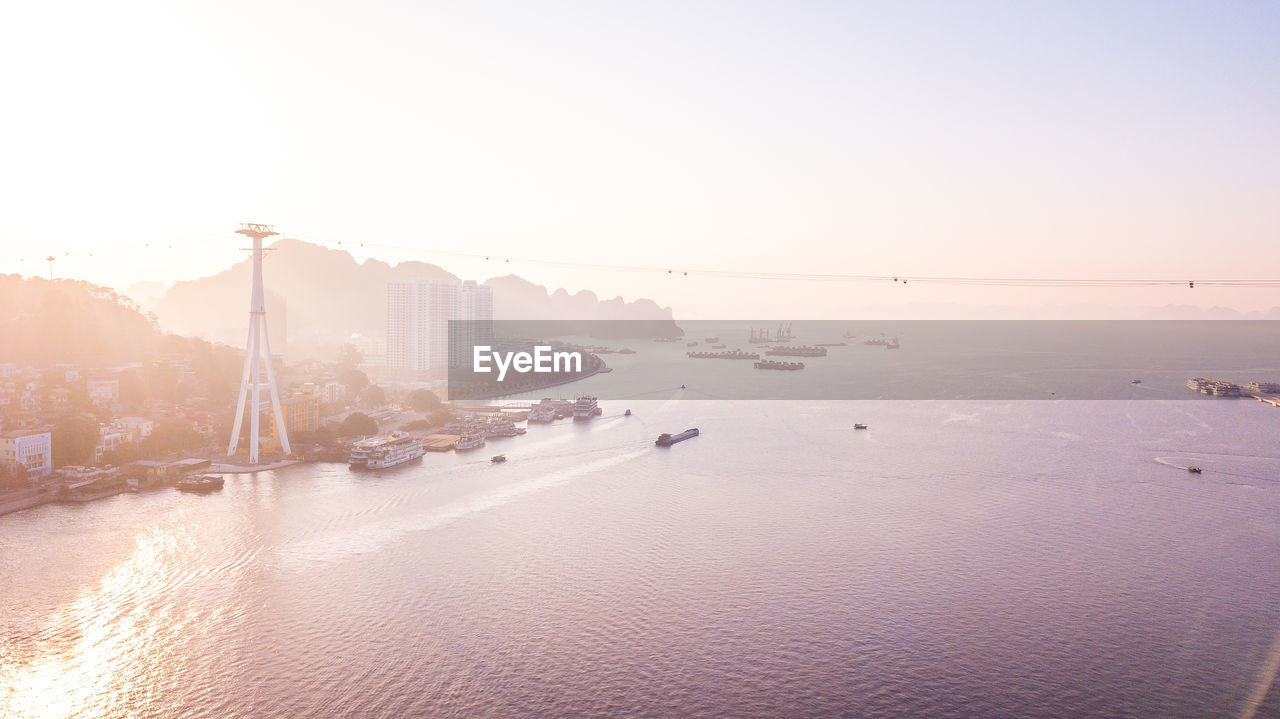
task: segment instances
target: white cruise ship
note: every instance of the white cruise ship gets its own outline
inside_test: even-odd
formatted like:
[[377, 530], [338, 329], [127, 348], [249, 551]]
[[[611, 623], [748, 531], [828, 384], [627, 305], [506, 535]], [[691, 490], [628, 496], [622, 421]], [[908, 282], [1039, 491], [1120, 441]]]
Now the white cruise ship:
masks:
[[415, 438], [404, 432], [396, 431], [389, 435], [374, 437], [362, 440], [353, 445], [350, 454], [350, 463], [352, 468], [384, 469], [421, 458], [425, 453], [421, 440]]
[[573, 405], [573, 415], [575, 421], [589, 420], [594, 417], [602, 414], [602, 410], [598, 405], [597, 397], [591, 396], [584, 396], [578, 398]]
[[466, 434], [462, 435], [455, 445], [455, 451], [464, 451], [483, 447], [486, 443], [486, 439], [484, 433], [477, 433], [473, 434]]

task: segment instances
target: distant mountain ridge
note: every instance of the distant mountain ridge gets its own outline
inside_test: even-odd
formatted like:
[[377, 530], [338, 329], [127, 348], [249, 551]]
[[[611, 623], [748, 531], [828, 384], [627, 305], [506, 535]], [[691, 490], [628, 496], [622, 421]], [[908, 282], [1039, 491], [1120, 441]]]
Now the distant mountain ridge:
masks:
[[[348, 252], [285, 237], [272, 244], [264, 264], [269, 317], [275, 308], [286, 304], [289, 336], [306, 341], [332, 342], [355, 333], [370, 337], [383, 337], [386, 327], [386, 283], [418, 278], [459, 282], [459, 278], [435, 264], [413, 261], [392, 265], [373, 258], [360, 263]], [[150, 307], [166, 330], [187, 333], [235, 344], [242, 343], [251, 277], [251, 263], [247, 258], [224, 271], [203, 278], [175, 283]], [[629, 303], [620, 297], [602, 301], [590, 290], [571, 294], [561, 289], [551, 292], [513, 274], [486, 281], [493, 289], [495, 319], [665, 320], [673, 323], [672, 311], [644, 298]]]

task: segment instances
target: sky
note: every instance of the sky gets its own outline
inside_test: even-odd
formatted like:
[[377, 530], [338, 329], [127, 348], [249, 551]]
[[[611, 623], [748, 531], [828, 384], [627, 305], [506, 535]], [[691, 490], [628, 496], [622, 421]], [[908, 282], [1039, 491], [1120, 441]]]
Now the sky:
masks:
[[210, 275], [243, 258], [238, 222], [272, 222], [288, 236], [350, 248], [359, 259], [426, 260], [476, 280], [511, 271], [548, 286], [655, 299], [687, 316], [716, 317], [784, 308], [798, 316], [828, 315], [848, 306], [902, 302], [1180, 304], [1263, 309], [1280, 305], [1280, 289], [1116, 289], [973, 288], [720, 280], [460, 259], [437, 251], [655, 267], [921, 276], [1280, 278], [1280, 4], [1272, 2], [537, 2], [119, 2], [6, 3], [0, 15], [0, 272], [47, 274], [45, 255], [56, 255], [53, 273], [117, 286]]

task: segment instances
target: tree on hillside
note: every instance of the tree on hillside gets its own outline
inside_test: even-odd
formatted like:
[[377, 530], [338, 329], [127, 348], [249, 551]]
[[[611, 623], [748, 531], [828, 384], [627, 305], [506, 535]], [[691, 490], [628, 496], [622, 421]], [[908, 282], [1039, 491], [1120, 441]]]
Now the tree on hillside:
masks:
[[290, 434], [291, 443], [295, 445], [315, 444], [322, 445], [330, 445], [336, 437], [336, 433], [332, 427], [328, 425], [324, 425], [313, 431], [299, 430]]
[[377, 385], [371, 385], [364, 390], [360, 396], [360, 403], [366, 407], [378, 407], [386, 404], [386, 394], [384, 390]]
[[184, 450], [201, 447], [203, 443], [202, 439], [198, 433], [188, 426], [176, 424], [161, 424], [155, 428], [151, 434], [140, 442], [140, 450], [142, 455], [151, 458], [180, 452]]
[[339, 428], [338, 432], [339, 436], [351, 436], [360, 435], [365, 436], [378, 434], [378, 427], [377, 422], [367, 415], [359, 412], [353, 412], [344, 419]]
[[352, 369], [356, 368], [364, 360], [363, 355], [355, 345], [348, 343], [342, 345], [338, 351], [337, 361], [340, 366]]
[[368, 377], [364, 372], [353, 368], [340, 373], [339, 380], [347, 389], [348, 396], [356, 396], [370, 384]]
[[422, 412], [428, 412], [440, 409], [442, 406], [440, 399], [431, 391], [423, 389], [411, 391], [406, 398], [406, 404], [415, 410]]
[[65, 415], [56, 421], [51, 432], [53, 463], [55, 467], [70, 465], [92, 465], [94, 461], [94, 452], [99, 440], [99, 425], [95, 416], [83, 414]]
[[48, 365], [60, 362], [107, 364], [135, 359], [155, 349], [160, 332], [130, 301], [109, 289], [85, 282], [61, 279], [52, 281], [37, 277], [23, 278], [17, 275], [0, 275], [0, 304], [5, 310], [0, 316], [0, 337], [4, 337], [9, 360], [36, 365]]

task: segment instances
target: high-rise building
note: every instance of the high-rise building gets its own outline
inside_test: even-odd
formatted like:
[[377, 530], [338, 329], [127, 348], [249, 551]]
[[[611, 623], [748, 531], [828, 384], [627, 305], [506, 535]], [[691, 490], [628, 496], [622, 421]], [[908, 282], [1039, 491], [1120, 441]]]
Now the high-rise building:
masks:
[[[470, 361], [459, 351], [450, 354], [451, 339], [455, 348], [469, 346], [475, 340], [491, 338], [493, 309], [491, 288], [471, 281], [463, 283], [429, 280], [412, 280], [387, 283], [387, 339], [386, 348], [387, 366], [398, 376], [418, 378], [428, 373], [445, 373], [450, 363]], [[451, 331], [450, 321], [455, 323]]]
[[460, 286], [458, 306], [458, 315], [450, 333], [450, 352], [449, 361], [451, 366], [464, 367], [471, 363], [472, 347], [476, 345], [488, 345], [492, 343], [493, 300], [491, 288], [472, 281], [466, 281]]

